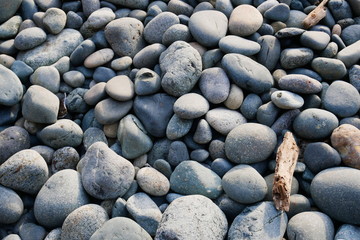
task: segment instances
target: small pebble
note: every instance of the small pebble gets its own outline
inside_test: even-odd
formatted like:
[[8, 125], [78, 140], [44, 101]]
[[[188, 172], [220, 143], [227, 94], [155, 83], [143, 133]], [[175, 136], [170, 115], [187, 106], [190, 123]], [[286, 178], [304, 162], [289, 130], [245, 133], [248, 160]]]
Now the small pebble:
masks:
[[136, 178], [139, 185], [145, 192], [153, 196], [163, 196], [167, 194], [170, 188], [170, 183], [168, 179], [160, 172], [153, 168], [148, 167], [144, 167], [139, 170], [136, 175]]
[[24, 209], [24, 205], [22, 200], [18, 194], [10, 188], [0, 185], [0, 198], [2, 205], [1, 203], [0, 210], [0, 223], [3, 224], [9, 224], [17, 222], [20, 218], [23, 213]]
[[272, 102], [278, 107], [282, 109], [296, 109], [302, 107], [304, 103], [304, 99], [301, 96], [291, 92], [281, 90], [283, 91], [274, 91], [276, 92], [272, 93], [271, 98]]

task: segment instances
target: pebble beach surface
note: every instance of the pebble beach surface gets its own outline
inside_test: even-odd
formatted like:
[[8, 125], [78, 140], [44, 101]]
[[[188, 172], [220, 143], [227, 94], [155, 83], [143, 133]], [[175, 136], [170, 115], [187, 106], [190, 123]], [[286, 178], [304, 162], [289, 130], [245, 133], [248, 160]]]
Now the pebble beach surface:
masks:
[[[326, 5], [326, 16], [317, 24], [309, 28], [304, 27], [303, 20], [319, 3], [314, 0], [131, 0], [67, 0], [0, 0], [0, 240], [101, 240], [105, 239], [134, 240], [283, 240], [360, 240], [360, 117], [360, 0], [329, 0]], [[292, 131], [301, 150], [292, 182], [289, 212], [277, 211], [271, 199], [277, 149], [286, 131]]]

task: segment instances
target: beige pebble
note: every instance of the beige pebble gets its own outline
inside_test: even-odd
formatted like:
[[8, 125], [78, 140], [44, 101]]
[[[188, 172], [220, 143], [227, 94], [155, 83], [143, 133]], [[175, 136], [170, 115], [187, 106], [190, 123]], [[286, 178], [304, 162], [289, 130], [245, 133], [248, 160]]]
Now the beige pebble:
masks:
[[93, 53], [86, 58], [84, 62], [84, 66], [88, 68], [95, 68], [105, 64], [112, 60], [114, 53], [112, 49], [108, 48], [104, 48]]
[[228, 108], [233, 110], [238, 109], [239, 109], [243, 101], [244, 97], [244, 95], [242, 89], [237, 86], [238, 85], [232, 84], [230, 88], [230, 92], [228, 98], [225, 100], [224, 105]]

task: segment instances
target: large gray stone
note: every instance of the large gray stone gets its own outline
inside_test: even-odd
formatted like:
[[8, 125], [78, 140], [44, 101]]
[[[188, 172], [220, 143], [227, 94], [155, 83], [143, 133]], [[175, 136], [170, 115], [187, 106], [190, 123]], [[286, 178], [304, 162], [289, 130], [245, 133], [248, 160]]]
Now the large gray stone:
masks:
[[11, 1], [5, 0], [1, 0], [0, 3], [0, 24], [4, 22], [14, 15], [20, 6], [22, 2], [22, 0], [15, 0]]
[[4, 66], [0, 64], [0, 105], [10, 106], [14, 105], [20, 101], [23, 95], [23, 88], [20, 80], [16, 74], [12, 71]]

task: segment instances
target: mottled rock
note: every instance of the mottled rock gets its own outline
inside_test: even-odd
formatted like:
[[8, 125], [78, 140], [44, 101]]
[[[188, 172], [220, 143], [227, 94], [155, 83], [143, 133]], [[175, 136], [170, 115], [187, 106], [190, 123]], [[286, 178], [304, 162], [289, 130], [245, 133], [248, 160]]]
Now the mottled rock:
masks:
[[144, 37], [147, 42], [151, 44], [154, 43], [161, 43], [162, 41], [163, 36], [167, 29], [176, 24], [180, 23], [179, 17], [175, 14], [172, 12], [162, 12], [156, 16], [152, 19], [150, 21], [145, 27], [144, 30]]
[[219, 107], [221, 108], [215, 108], [208, 111], [205, 117], [206, 121], [208, 122], [210, 126], [220, 133], [224, 135], [226, 135], [233, 129], [238, 126], [247, 122], [247, 121], [243, 115], [237, 111], [224, 108]]
[[202, 116], [206, 114], [210, 107], [208, 102], [202, 95], [195, 93], [187, 93], [178, 98], [174, 103], [173, 109], [175, 114], [184, 119], [194, 119]]
[[0, 165], [4, 162], [10, 157], [14, 154], [22, 150], [30, 148], [30, 136], [28, 132], [23, 128], [16, 126], [11, 126], [0, 132]]
[[24, 209], [24, 205], [22, 200], [18, 194], [16, 192], [9, 188], [0, 185], [0, 203], [1, 201], [0, 210], [0, 223], [3, 224], [9, 224], [17, 222], [20, 218], [23, 213]]
[[23, 96], [23, 88], [20, 80], [14, 72], [4, 66], [0, 64], [0, 104], [3, 105], [8, 106], [12, 106], [19, 102]]
[[107, 98], [97, 103], [95, 107], [95, 117], [97, 121], [101, 124], [111, 124], [116, 122], [123, 118], [130, 110], [131, 109], [133, 105], [133, 101], [129, 101], [123, 102], [116, 101], [111, 98]]

